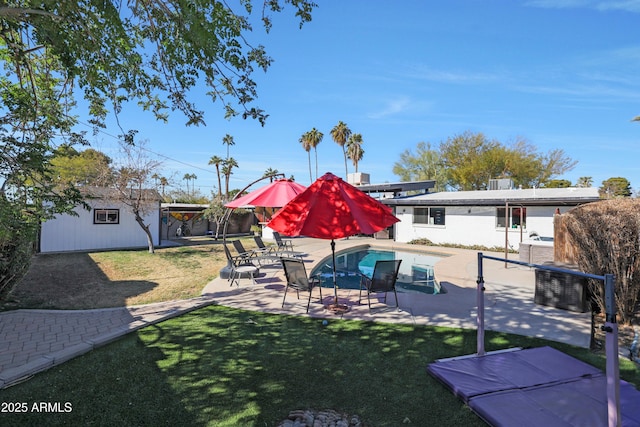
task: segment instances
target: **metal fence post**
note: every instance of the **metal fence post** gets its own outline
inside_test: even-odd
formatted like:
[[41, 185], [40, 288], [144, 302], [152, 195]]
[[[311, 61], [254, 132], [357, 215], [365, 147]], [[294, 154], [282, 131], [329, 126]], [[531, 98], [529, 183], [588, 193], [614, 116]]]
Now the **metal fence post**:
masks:
[[477, 355], [482, 357], [485, 353], [484, 340], [484, 293], [483, 262], [483, 254], [479, 251], [477, 260], [478, 266], [477, 293]]
[[607, 401], [608, 415], [608, 427], [620, 427], [622, 422], [620, 403], [620, 388], [618, 342], [618, 327], [616, 317], [615, 290], [615, 283], [613, 274], [606, 274], [604, 277], [605, 303], [606, 314], [605, 323], [602, 328], [606, 334], [605, 342], [606, 352]]

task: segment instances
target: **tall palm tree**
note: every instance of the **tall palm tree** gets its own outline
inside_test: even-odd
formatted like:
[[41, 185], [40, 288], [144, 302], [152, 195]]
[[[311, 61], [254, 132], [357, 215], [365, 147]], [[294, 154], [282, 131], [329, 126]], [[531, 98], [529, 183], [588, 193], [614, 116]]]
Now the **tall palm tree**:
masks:
[[339, 121], [337, 125], [333, 127], [330, 133], [332, 138], [338, 145], [342, 147], [344, 157], [345, 171], [345, 181], [347, 178], [348, 173], [347, 166], [347, 159], [346, 144], [348, 140], [352, 133], [348, 126], [343, 121]]
[[357, 133], [350, 136], [347, 144], [347, 152], [348, 156], [352, 161], [354, 165], [356, 174], [358, 171], [358, 162], [362, 159], [364, 152], [362, 148], [363, 139], [361, 134]]
[[226, 134], [224, 138], [223, 136], [223, 145], [227, 145], [227, 154], [226, 158], [229, 159], [229, 148], [231, 145], [235, 145], [235, 143], [232, 135]]
[[161, 176], [159, 179], [161, 188], [162, 188], [162, 196], [164, 200], [165, 194], [165, 188], [169, 183], [166, 177]]
[[188, 196], [189, 192], [189, 182], [191, 178], [191, 174], [187, 173], [183, 176], [183, 180], [187, 181], [186, 182], [186, 193]]
[[231, 157], [223, 161], [222, 172], [225, 177], [225, 198], [228, 199], [229, 197], [229, 185], [230, 175], [233, 173], [232, 170], [234, 167], [238, 167], [238, 162], [233, 158]]
[[317, 146], [322, 141], [324, 134], [319, 131], [314, 127], [311, 131], [308, 132], [308, 138], [310, 146], [314, 149], [315, 156], [316, 174], [316, 180], [318, 177], [318, 171]]
[[310, 175], [310, 182], [313, 182], [310, 153], [311, 145], [309, 141], [309, 132], [305, 132], [300, 138], [299, 141], [302, 145], [303, 148], [308, 154], [309, 171]]
[[190, 178], [192, 182], [192, 194], [191, 192], [192, 198], [195, 194], [195, 180], [198, 178], [196, 174], [191, 174]]
[[213, 156], [212, 156], [208, 163], [210, 165], [214, 165], [216, 169], [217, 178], [218, 182], [218, 197], [220, 198], [222, 197], [221, 178], [220, 170], [220, 166], [224, 161], [225, 160], [215, 155]]

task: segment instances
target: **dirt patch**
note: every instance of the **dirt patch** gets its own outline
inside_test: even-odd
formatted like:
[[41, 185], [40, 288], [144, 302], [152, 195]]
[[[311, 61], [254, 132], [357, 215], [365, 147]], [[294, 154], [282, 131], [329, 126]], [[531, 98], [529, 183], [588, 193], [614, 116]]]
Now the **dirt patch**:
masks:
[[155, 254], [148, 254], [146, 250], [85, 253], [39, 254], [33, 257], [31, 266], [26, 275], [5, 300], [0, 302], [0, 309], [34, 308], [51, 309], [85, 309], [127, 306], [195, 297], [199, 295], [208, 282], [218, 276], [220, 269], [227, 264], [221, 245], [209, 240], [209, 244], [199, 244], [172, 248], [158, 249]]

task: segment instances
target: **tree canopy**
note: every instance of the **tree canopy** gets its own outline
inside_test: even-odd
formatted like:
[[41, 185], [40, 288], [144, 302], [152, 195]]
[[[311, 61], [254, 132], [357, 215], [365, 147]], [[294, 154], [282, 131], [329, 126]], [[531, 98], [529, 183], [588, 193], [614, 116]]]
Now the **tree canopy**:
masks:
[[96, 124], [101, 124], [108, 112], [108, 104], [116, 114], [127, 100], [137, 100], [143, 108], [153, 111], [159, 119], [166, 119], [168, 110], [178, 109], [186, 115], [190, 124], [203, 123], [203, 112], [188, 100], [188, 93], [204, 79], [211, 100], [222, 104], [228, 117], [240, 114], [264, 121], [267, 113], [252, 104], [257, 96], [256, 85], [252, 78], [255, 68], [266, 70], [272, 62], [263, 45], [252, 45], [247, 36], [253, 29], [250, 17], [257, 2], [262, 21], [267, 32], [272, 26], [270, 13], [281, 12], [287, 5], [292, 6], [301, 25], [311, 20], [311, 13], [316, 4], [307, 0], [240, 1], [235, 10], [225, 2], [118, 1], [85, 0], [74, 2], [47, 1], [26, 4], [18, 1], [7, 2], [0, 10], [3, 29], [0, 36], [3, 60], [17, 79], [39, 76], [38, 70], [30, 65], [39, 60], [47, 61], [60, 79], [54, 90], [71, 94], [76, 85], [83, 90]]
[[68, 145], [62, 145], [55, 150], [51, 160], [52, 170], [52, 179], [63, 186], [70, 185], [74, 186], [87, 185], [95, 185], [102, 184], [105, 175], [108, 175], [110, 166], [113, 160], [103, 153], [92, 148], [88, 148], [79, 152], [75, 148]]
[[513, 181], [514, 185], [526, 188], [542, 186], [555, 177], [573, 169], [577, 163], [566, 156], [563, 150], [555, 149], [545, 153], [538, 152], [535, 146], [523, 139], [519, 139], [508, 145], [489, 139], [482, 133], [473, 133], [468, 131], [441, 142], [437, 150], [432, 149], [430, 144], [418, 143], [416, 156], [409, 150], [402, 153], [400, 161], [395, 163], [393, 172], [403, 178], [435, 179], [437, 187], [458, 190], [477, 190], [488, 189], [490, 179], [508, 178]]
[[398, 176], [403, 181], [410, 181], [433, 180], [436, 182], [434, 187], [436, 191], [441, 191], [445, 190], [447, 182], [446, 173], [444, 166], [440, 158], [440, 152], [431, 148], [431, 144], [421, 142], [418, 143], [414, 154], [411, 150], [407, 149], [400, 156], [400, 161], [396, 162], [393, 167], [393, 173]]
[[626, 178], [620, 177], [612, 177], [602, 182], [602, 186], [599, 188], [600, 197], [607, 199], [613, 198], [630, 197], [632, 193], [631, 186], [630, 182]]

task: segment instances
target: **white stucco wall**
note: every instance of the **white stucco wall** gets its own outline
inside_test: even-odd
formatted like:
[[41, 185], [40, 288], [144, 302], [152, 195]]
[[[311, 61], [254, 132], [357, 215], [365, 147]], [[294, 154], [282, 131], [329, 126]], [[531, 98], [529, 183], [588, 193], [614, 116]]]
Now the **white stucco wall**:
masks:
[[[40, 247], [41, 252], [55, 252], [147, 247], [147, 236], [135, 220], [134, 216], [128, 207], [114, 202], [100, 201], [93, 201], [89, 203], [93, 208], [88, 211], [82, 208], [76, 208], [77, 217], [68, 214], [60, 215], [43, 223], [41, 228]], [[119, 224], [94, 224], [93, 216], [95, 209], [119, 209], [120, 215]], [[155, 246], [160, 244], [159, 225], [160, 218], [159, 207], [145, 217], [145, 224], [150, 224], [150, 229]]]
[[[413, 207], [396, 207], [396, 215], [401, 221], [395, 225], [396, 229], [395, 240], [399, 242], [408, 242], [415, 239], [426, 238], [437, 244], [448, 243], [466, 245], [483, 245], [489, 247], [504, 246], [505, 240], [505, 229], [496, 227], [496, 207], [472, 206], [447, 206], [445, 212], [445, 225], [413, 224]], [[526, 225], [522, 232], [522, 239], [527, 240], [530, 232], [535, 231], [541, 236], [554, 237], [553, 218], [556, 208], [547, 206], [541, 207], [527, 206]], [[517, 251], [521, 238], [521, 228], [508, 229], [508, 237], [509, 245]]]

